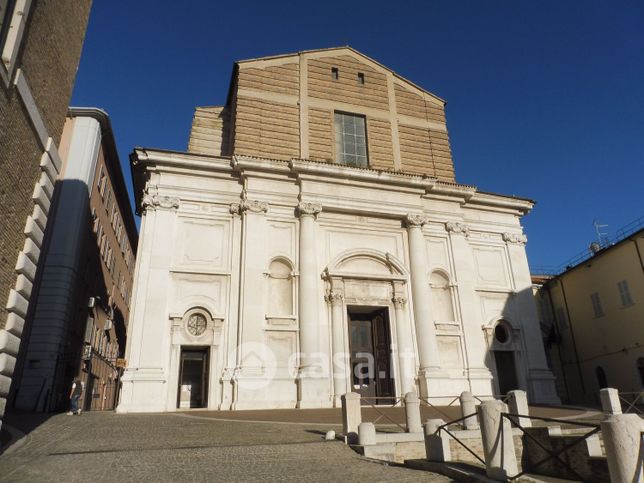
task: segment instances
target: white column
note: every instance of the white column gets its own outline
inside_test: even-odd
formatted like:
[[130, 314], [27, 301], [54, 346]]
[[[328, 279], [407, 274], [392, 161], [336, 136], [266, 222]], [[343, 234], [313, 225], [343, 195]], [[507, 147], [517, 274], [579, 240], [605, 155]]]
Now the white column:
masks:
[[334, 391], [333, 398], [334, 406], [338, 408], [341, 404], [341, 396], [349, 391], [347, 383], [347, 369], [349, 364], [348, 355], [345, 350], [344, 339], [344, 293], [337, 291], [332, 291], [326, 298], [331, 308], [332, 322], [332, 350], [333, 386]]
[[485, 358], [487, 354], [487, 345], [481, 328], [482, 324], [480, 312], [480, 303], [477, 296], [475, 285], [475, 278], [476, 270], [473, 253], [467, 239], [469, 235], [469, 229], [466, 225], [456, 222], [446, 222], [445, 227], [449, 235], [450, 244], [452, 249], [457, 296], [460, 312], [465, 347], [467, 371], [471, 393], [479, 395], [489, 395], [493, 394], [492, 385], [492, 375], [485, 363]]
[[408, 229], [410, 260], [411, 283], [417, 341], [420, 364], [419, 378], [421, 386], [421, 395], [428, 396], [431, 391], [429, 378], [440, 373], [440, 364], [434, 322], [431, 311], [428, 275], [428, 267], [425, 238], [422, 232], [422, 227], [427, 221], [427, 217], [419, 214], [408, 214], [406, 220]]
[[482, 443], [485, 457], [486, 475], [493, 480], [504, 481], [518, 473], [518, 469], [510, 420], [502, 417], [501, 413], [507, 411], [505, 404], [497, 400], [483, 402], [478, 408]]
[[401, 394], [406, 394], [415, 390], [415, 386], [414, 382], [415, 376], [414, 372], [415, 362], [415, 357], [412, 345], [412, 336], [405, 308], [407, 301], [405, 297], [396, 294], [392, 299], [394, 306], [394, 310], [396, 326], [397, 346], [397, 352], [399, 363], [400, 384]]
[[319, 292], [318, 287], [320, 276], [317, 265], [316, 230], [315, 219], [322, 210], [320, 203], [300, 202], [297, 208], [300, 220], [299, 231], [299, 281], [298, 306], [300, 345], [300, 362], [298, 378], [298, 407], [303, 408], [322, 407], [330, 405], [328, 379], [325, 368], [321, 367], [320, 354], [320, 330], [318, 303]]
[[642, 462], [641, 453], [644, 449], [644, 439], [642, 435], [644, 428], [644, 421], [636, 414], [616, 414], [608, 416], [605, 420], [600, 422], [605, 448], [610, 477], [612, 482], [636, 482], [641, 483], [644, 479], [644, 467]]
[[622, 414], [622, 410], [621, 403], [619, 397], [619, 391], [614, 388], [601, 388], [600, 391], [600, 398], [602, 410], [606, 416]]

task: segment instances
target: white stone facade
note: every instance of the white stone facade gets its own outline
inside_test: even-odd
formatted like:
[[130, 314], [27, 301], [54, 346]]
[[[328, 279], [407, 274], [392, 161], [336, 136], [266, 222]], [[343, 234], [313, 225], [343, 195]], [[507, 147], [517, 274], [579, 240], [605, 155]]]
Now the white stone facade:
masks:
[[[120, 412], [172, 411], [189, 406], [181, 392], [190, 390], [179, 381], [183, 365], [182, 352], [192, 348], [207, 351], [202, 406], [212, 409], [339, 407], [341, 395], [356, 389], [349, 344], [349, 312], [381, 309], [389, 322], [391, 384], [396, 398], [412, 390], [436, 403], [469, 390], [475, 395], [498, 394], [499, 361], [513, 360], [517, 387], [526, 390], [533, 402], [557, 403], [553, 378], [547, 367], [531, 291], [531, 285], [520, 219], [533, 205], [527, 200], [477, 192], [473, 187], [438, 181], [432, 178], [300, 160], [283, 161], [240, 156], [224, 157], [140, 149], [131, 156], [140, 188], [142, 220], [136, 268]], [[510, 359], [494, 357], [497, 352], [511, 353]]]

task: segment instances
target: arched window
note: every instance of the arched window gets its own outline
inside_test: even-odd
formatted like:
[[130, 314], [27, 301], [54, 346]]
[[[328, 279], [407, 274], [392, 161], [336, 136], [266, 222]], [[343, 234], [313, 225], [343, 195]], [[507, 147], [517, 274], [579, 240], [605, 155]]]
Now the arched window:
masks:
[[608, 386], [608, 384], [606, 376], [604, 369], [600, 366], [596, 366], [596, 375], [597, 379], [600, 389], [609, 387]]
[[430, 275], [431, 296], [435, 322], [445, 322], [454, 321], [455, 317], [453, 308], [451, 292], [449, 280], [445, 274], [435, 271]]
[[293, 278], [291, 266], [285, 261], [280, 259], [276, 259], [271, 262], [269, 266], [268, 280], [269, 282], [267, 315], [272, 316], [288, 316], [294, 314], [293, 305]]

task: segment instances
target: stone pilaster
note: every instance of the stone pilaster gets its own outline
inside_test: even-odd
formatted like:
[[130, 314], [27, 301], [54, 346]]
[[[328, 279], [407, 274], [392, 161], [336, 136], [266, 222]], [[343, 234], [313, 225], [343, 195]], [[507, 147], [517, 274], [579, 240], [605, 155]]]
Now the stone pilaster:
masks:
[[344, 293], [335, 289], [328, 294], [325, 298], [331, 309], [332, 325], [332, 351], [331, 355], [332, 359], [333, 377], [333, 402], [335, 407], [341, 407], [341, 396], [350, 391], [347, 379], [347, 369], [349, 365], [348, 355], [345, 350], [344, 304]]
[[481, 330], [478, 311], [479, 303], [476, 292], [475, 281], [476, 270], [473, 253], [467, 239], [470, 233], [469, 226], [459, 222], [447, 222], [444, 227], [448, 233], [454, 259], [454, 279], [457, 287], [457, 300], [460, 310], [463, 335], [465, 347], [467, 374], [469, 381], [469, 389], [473, 394], [482, 395], [492, 394], [492, 374], [485, 364], [487, 349]]
[[401, 295], [394, 295], [392, 299], [396, 326], [397, 344], [397, 353], [399, 365], [400, 383], [401, 394], [405, 395], [410, 392], [415, 390], [415, 356], [413, 348], [411, 328], [409, 325], [409, 320], [406, 308], [407, 304], [407, 298]]
[[[266, 349], [262, 321], [265, 315], [263, 299], [255, 295], [262, 289], [267, 262], [266, 238], [268, 229], [266, 215], [270, 208], [267, 202], [248, 198], [245, 192], [239, 205], [242, 232], [241, 241], [241, 258], [239, 303], [241, 307], [238, 324], [238, 337], [236, 351], [237, 367], [232, 376], [235, 395], [232, 409], [248, 409], [261, 407], [259, 388], [264, 388], [266, 384], [267, 372], [268, 367], [265, 360], [269, 355]], [[236, 205], [232, 204], [231, 211], [236, 210]]]
[[173, 232], [176, 218], [176, 212], [180, 202], [178, 198], [159, 195], [156, 186], [148, 186], [142, 201], [142, 218], [131, 308], [126, 353], [127, 367], [122, 378], [122, 392], [117, 412], [152, 412], [172, 410], [168, 405], [168, 355], [170, 351], [170, 339], [167, 335], [167, 322], [166, 303], [171, 289], [168, 275], [174, 247], [173, 240], [166, 235]]

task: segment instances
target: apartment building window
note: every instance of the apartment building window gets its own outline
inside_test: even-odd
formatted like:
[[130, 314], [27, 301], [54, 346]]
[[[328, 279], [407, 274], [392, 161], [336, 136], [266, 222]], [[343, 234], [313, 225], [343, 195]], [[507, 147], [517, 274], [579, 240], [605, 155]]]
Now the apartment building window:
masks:
[[622, 305], [622, 306], [627, 307], [633, 305], [634, 303], [631, 296], [627, 280], [623, 280], [617, 283]]
[[597, 292], [591, 294], [591, 301], [595, 317], [600, 317], [604, 315], [604, 314], [599, 295]]
[[334, 120], [335, 130], [336, 161], [341, 164], [358, 167], [368, 167], [366, 128], [365, 117], [360, 115], [348, 113], [335, 112]]

